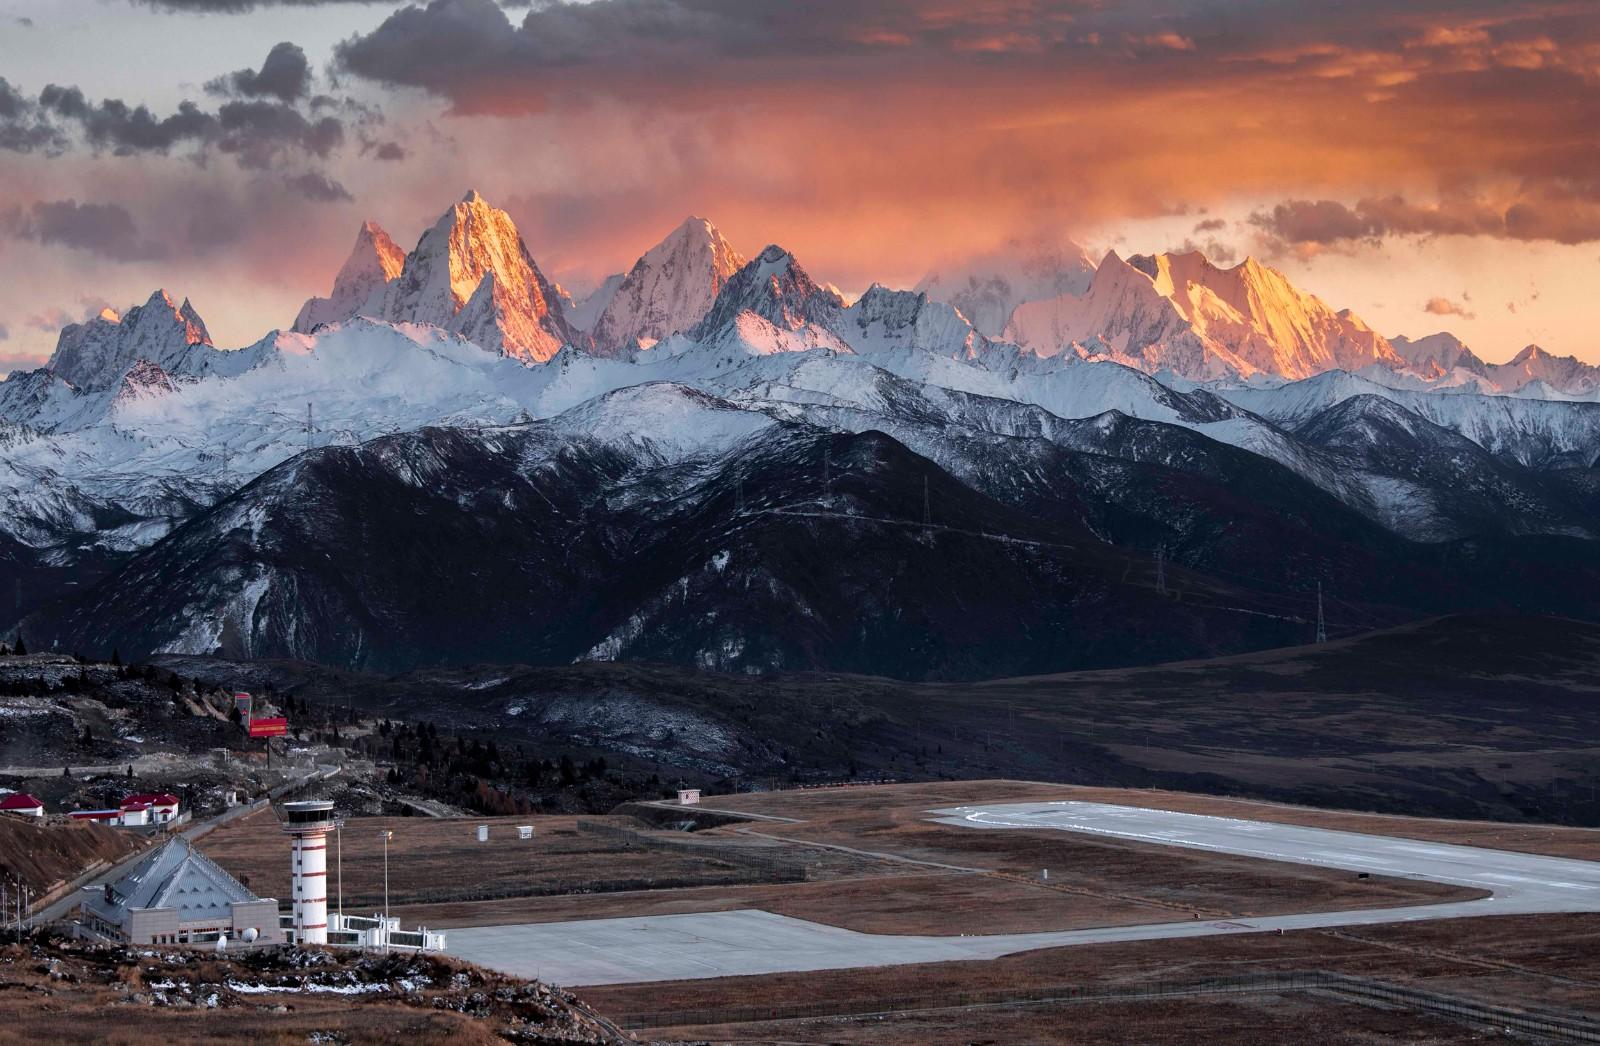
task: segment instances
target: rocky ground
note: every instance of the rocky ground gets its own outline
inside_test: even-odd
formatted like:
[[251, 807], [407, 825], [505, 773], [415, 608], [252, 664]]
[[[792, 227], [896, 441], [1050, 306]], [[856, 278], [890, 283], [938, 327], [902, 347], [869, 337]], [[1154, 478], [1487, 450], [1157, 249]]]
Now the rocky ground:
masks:
[[178, 1041], [342, 1043], [415, 1042], [482, 1043], [500, 1041], [540, 1043], [613, 1043], [625, 1038], [568, 992], [539, 983], [510, 978], [434, 955], [381, 955], [274, 947], [229, 956], [182, 950], [116, 947], [45, 938], [0, 946], [0, 1042], [109, 1041], [132, 1044]]

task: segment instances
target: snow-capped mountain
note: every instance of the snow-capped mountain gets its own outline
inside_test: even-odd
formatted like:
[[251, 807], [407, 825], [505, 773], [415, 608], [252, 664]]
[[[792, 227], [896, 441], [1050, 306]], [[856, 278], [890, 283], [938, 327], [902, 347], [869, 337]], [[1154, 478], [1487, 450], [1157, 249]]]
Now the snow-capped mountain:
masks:
[[235, 375], [253, 366], [257, 358], [248, 352], [230, 352], [216, 349], [198, 313], [187, 300], [178, 306], [166, 291], [156, 291], [143, 306], [132, 306], [120, 315], [109, 307], [86, 322], [63, 328], [53, 354], [42, 369], [14, 373], [0, 385], [0, 419], [48, 432], [77, 430], [103, 421], [112, 407], [126, 397], [147, 394], [156, 389], [173, 387], [174, 382]]
[[687, 333], [690, 340], [707, 343], [727, 338], [736, 331], [757, 333], [763, 351], [786, 351], [827, 345], [846, 305], [841, 295], [817, 285], [789, 252], [776, 245], [770, 245], [730, 277], [701, 321]]
[[1403, 362], [1386, 341], [1348, 310], [1337, 312], [1319, 299], [1296, 289], [1282, 274], [1249, 259], [1228, 270], [1215, 266], [1200, 252], [1121, 258], [1111, 251], [1101, 263], [1086, 293], [1019, 305], [1006, 330], [1006, 337], [1045, 356], [1074, 351], [1107, 358], [1154, 373], [1169, 372], [1192, 381], [1267, 376], [1300, 378], [1332, 369], [1357, 370], [1370, 365], [1400, 366]]
[[1600, 367], [1584, 363], [1571, 356], [1554, 356], [1536, 345], [1528, 345], [1507, 363], [1487, 366], [1488, 375], [1500, 391], [1513, 392], [1524, 390], [1536, 383], [1564, 395], [1586, 398], [1593, 398], [1600, 389]]
[[370, 220], [363, 223], [351, 253], [337, 275], [329, 298], [313, 297], [304, 304], [291, 328], [296, 332], [309, 333], [321, 324], [339, 322], [360, 314], [382, 313], [385, 289], [402, 274], [406, 257], [405, 253], [380, 226]]
[[[939, 564], [1007, 579], [1001, 593], [960, 581], [961, 597], [1014, 621], [1040, 620], [1098, 635], [1070, 605], [1156, 614], [1120, 581], [1159, 544], [1217, 598], [1164, 653], [1180, 656], [1252, 642], [1251, 614], [1296, 630], [1308, 577], [1359, 584], [1373, 617], [1490, 604], [1521, 556], [1572, 564], [1543, 574], [1529, 600], [1564, 613], [1582, 612], [1579, 584], [1600, 580], [1600, 544], [1589, 521], [1600, 504], [1600, 403], [1562, 401], [1544, 382], [1584, 377], [1542, 353], [1525, 353], [1517, 396], [1489, 395], [1418, 371], [1469, 374], [1465, 347], [1402, 341], [1404, 360], [1368, 330], [1258, 268], [1209, 269], [1188, 256], [1107, 260], [1074, 315], [1102, 317], [1101, 332], [1047, 352], [984, 334], [959, 307], [925, 293], [872, 287], [850, 304], [776, 244], [720, 278], [713, 230], [691, 221], [642, 258], [598, 315], [662, 323], [620, 352], [592, 352], [507, 218], [473, 194], [447, 214], [399, 264], [371, 225], [322, 306], [340, 312], [371, 286], [352, 314], [229, 351], [213, 347], [196, 310], [159, 293], [143, 306], [67, 329], [50, 366], [0, 382], [0, 586], [12, 561], [35, 573], [124, 570], [30, 624], [73, 644], [126, 633], [125, 649], [210, 650], [232, 635], [248, 650], [398, 665], [421, 633], [488, 658], [667, 657], [720, 668], [859, 666], [883, 643], [939, 644], [977, 658], [929, 589], [872, 588], [871, 645], [844, 639], [883, 540], [897, 568], [944, 581]], [[413, 523], [360, 539], [376, 549], [458, 543], [482, 561], [440, 560], [465, 575], [521, 579], [468, 595], [547, 639], [519, 654], [471, 638], [476, 606], [440, 605], [457, 626], [423, 615], [421, 593], [382, 556], [330, 567], [325, 555], [395, 513]], [[924, 515], [924, 479], [967, 521], [947, 535], [985, 544], [942, 557], [944, 537], [899, 533]], [[1199, 386], [1174, 372], [1263, 377], [1257, 363], [1301, 369], [1342, 361], [1364, 371], [1331, 370], [1299, 381]], [[1059, 668], [991, 635], [995, 657], [971, 672]], [[847, 502], [793, 480], [805, 468], [854, 484]], [[550, 532], [491, 542], [465, 538], [475, 518], [493, 532], [532, 528], [548, 513]], [[821, 531], [833, 542], [826, 568], [783, 551]], [[817, 633], [791, 643], [795, 607], [811, 606]], [[158, 577], [181, 576], [167, 599], [137, 603]], [[727, 504], [757, 509], [796, 516], [728, 517]], [[1101, 579], [1088, 589], [1059, 586], [1073, 572]], [[1453, 559], [1450, 542], [1472, 542], [1477, 558]], [[574, 609], [558, 622], [529, 602]], [[1040, 302], [1018, 308], [1013, 331]]]
[[1392, 344], [1406, 362], [1406, 372], [1423, 380], [1420, 388], [1450, 389], [1457, 388], [1492, 394], [1515, 394], [1533, 398], [1593, 400], [1600, 397], [1600, 368], [1569, 356], [1554, 356], [1536, 345], [1528, 345], [1507, 363], [1488, 364], [1452, 334], [1441, 332], [1414, 341], [1403, 337], [1392, 339]]
[[1413, 340], [1402, 336], [1391, 339], [1391, 345], [1404, 361], [1406, 368], [1426, 378], [1440, 378], [1458, 370], [1481, 376], [1486, 374], [1488, 365], [1458, 338], [1446, 331]]
[[530, 363], [543, 362], [574, 340], [554, 288], [539, 269], [511, 218], [474, 191], [444, 214], [405, 258], [400, 274], [386, 284], [381, 307], [373, 310], [377, 318], [400, 323], [430, 324], [458, 334], [491, 351]]
[[614, 273], [606, 278], [589, 293], [563, 302], [563, 309], [570, 326], [577, 331], [590, 332], [599, 319], [626, 278], [626, 273]]
[[1096, 268], [1091, 258], [1077, 245], [1068, 243], [1058, 247], [1012, 241], [999, 250], [931, 272], [914, 288], [935, 300], [955, 305], [979, 332], [995, 339], [1002, 335], [1017, 307], [1028, 302], [1052, 299], [1065, 295], [1081, 295], [1088, 289]]
[[109, 307], [91, 319], [62, 329], [56, 347], [45, 369], [82, 391], [98, 390], [117, 383], [136, 360], [145, 360], [172, 374], [190, 369], [193, 347], [213, 344], [203, 322], [186, 299], [179, 307], [165, 291], [156, 291], [144, 305], [131, 307], [121, 317]]
[[1391, 401], [1439, 426], [1459, 434], [1506, 461], [1535, 469], [1593, 468], [1600, 459], [1600, 404], [1459, 391], [1447, 392], [1396, 388], [1364, 377], [1335, 370], [1301, 381], [1270, 388], [1230, 388], [1218, 390], [1218, 395], [1256, 415], [1292, 430], [1326, 409], [1353, 397], [1368, 395]]
[[673, 334], [690, 330], [704, 318], [729, 278], [747, 263], [727, 242], [713, 224], [702, 218], [691, 216], [659, 243], [642, 255], [616, 287], [590, 330], [597, 351], [614, 352], [634, 344], [645, 347]]

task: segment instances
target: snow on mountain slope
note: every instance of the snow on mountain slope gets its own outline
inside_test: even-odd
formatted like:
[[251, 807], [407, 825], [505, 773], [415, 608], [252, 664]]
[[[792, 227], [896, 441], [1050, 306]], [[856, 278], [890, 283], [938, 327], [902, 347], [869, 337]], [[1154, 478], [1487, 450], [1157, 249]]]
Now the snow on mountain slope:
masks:
[[[1486, 363], [1453, 334], [1442, 332], [1412, 341], [1403, 337], [1392, 339], [1392, 345], [1406, 362], [1406, 369], [1396, 374], [1403, 382], [1395, 387], [1448, 390], [1462, 389], [1490, 394], [1518, 395], [1526, 398], [1587, 401], [1600, 400], [1600, 367], [1587, 364], [1572, 356], [1556, 357], [1536, 345], [1528, 345], [1511, 360], [1501, 364]], [[1373, 375], [1380, 383], [1395, 384], [1390, 378]], [[1404, 381], [1410, 375], [1414, 381]]]
[[1230, 269], [1217, 268], [1201, 253], [1135, 256], [1125, 261], [1112, 252], [1102, 261], [1086, 293], [1019, 305], [1006, 331], [1007, 338], [1047, 356], [1073, 350], [1106, 357], [1152, 373], [1167, 370], [1188, 379], [1248, 378], [1259, 375], [1299, 378], [1332, 369], [1354, 370], [1374, 364], [1403, 365], [1388, 342], [1348, 311], [1336, 312], [1316, 297], [1298, 291], [1282, 274], [1249, 259]]
[[1391, 339], [1391, 345], [1405, 362], [1407, 368], [1425, 377], [1442, 376], [1458, 368], [1481, 376], [1486, 373], [1487, 364], [1458, 338], [1449, 332], [1441, 332], [1413, 340], [1402, 336]]
[[132, 307], [122, 316], [108, 308], [90, 320], [63, 328], [46, 369], [81, 390], [99, 390], [116, 384], [135, 360], [146, 359], [170, 373], [189, 373], [197, 367], [192, 360], [194, 346], [210, 347], [212, 342], [203, 322], [186, 299], [179, 307], [165, 291], [156, 291], [144, 305]]
[[936, 301], [946, 302], [958, 309], [982, 335], [1001, 337], [1016, 307], [1027, 302], [1051, 299], [1066, 295], [1082, 295], [1088, 288], [1096, 268], [1091, 258], [1078, 246], [1070, 243], [1058, 248], [1012, 241], [1000, 250], [930, 273], [914, 288]]
[[1519, 392], [1536, 382], [1565, 396], [1593, 398], [1600, 392], [1600, 368], [1583, 362], [1571, 356], [1554, 356], [1536, 345], [1528, 345], [1506, 364], [1488, 365], [1487, 374], [1503, 392]]
[[493, 352], [529, 363], [542, 362], [574, 340], [554, 290], [535, 263], [509, 215], [492, 207], [475, 190], [443, 215], [406, 257], [400, 275], [387, 284], [378, 318], [400, 323], [428, 323], [458, 334]]
[[0, 418], [44, 432], [70, 431], [99, 423], [118, 400], [133, 394], [149, 394], [174, 383], [235, 375], [256, 365], [254, 353], [217, 350], [212, 345], [204, 324], [188, 300], [178, 307], [165, 291], [156, 291], [144, 305], [132, 307], [120, 316], [109, 308], [91, 320], [64, 328], [47, 366], [36, 371], [14, 373], [0, 385]]
[[727, 242], [713, 224], [702, 218], [691, 216], [635, 263], [612, 294], [591, 330], [597, 351], [614, 352], [631, 344], [649, 345], [672, 334], [690, 330], [704, 318], [729, 278], [747, 263]]
[[[1309, 366], [1307, 353], [1381, 355], [1387, 343], [1253, 263], [1218, 271], [1197, 255], [1107, 260], [1075, 307], [1100, 333], [1052, 355], [984, 335], [957, 307], [920, 293], [874, 286], [853, 303], [812, 279], [792, 255], [775, 245], [722, 278], [733, 257], [705, 222], [688, 221], [623, 277], [603, 318], [673, 331], [651, 346], [597, 354], [573, 343], [554, 288], [539, 274], [509, 218], [471, 194], [428, 231], [391, 281], [392, 256], [374, 225], [366, 227], [331, 299], [353, 300], [362, 279], [377, 281], [362, 312], [407, 313], [416, 321], [359, 317], [268, 337], [241, 351], [216, 350], [194, 310], [158, 293], [144, 306], [67, 330], [51, 367], [0, 382], [0, 419], [25, 426], [0, 478], [0, 499], [32, 541], [58, 541], [74, 527], [115, 535], [125, 548], [149, 540], [223, 494], [310, 447], [354, 446], [383, 434], [429, 426], [497, 426], [556, 417], [595, 418], [588, 441], [666, 456], [758, 437], [773, 420], [889, 432], [940, 461], [932, 434], [942, 427], [976, 443], [993, 438], [1061, 438], [1063, 423], [1112, 416], [1179, 427], [1277, 463], [1369, 517], [1413, 480], [1363, 465], [1352, 471], [1346, 449], [1298, 437], [1294, 427], [1346, 398], [1374, 394], [1475, 441], [1504, 460], [1537, 468], [1592, 463], [1600, 442], [1600, 405], [1538, 401], [1544, 378], [1531, 378], [1517, 398], [1437, 391], [1434, 380], [1377, 361], [1361, 377], [1337, 369], [1303, 381], [1222, 391], [1146, 373], [1213, 368], [1264, 378], [1248, 356], [1271, 351], [1274, 366]], [[685, 331], [677, 315], [720, 278], [703, 316]], [[1197, 446], [1122, 425], [1145, 441], [1193, 457]], [[1528, 371], [1569, 379], [1569, 371], [1530, 351], [1522, 361]], [[1391, 513], [1383, 519], [1413, 537], [1424, 526]], [[518, 304], [501, 291], [519, 284], [528, 296]], [[1537, 521], [1517, 532], [1557, 532]], [[1136, 444], [1105, 443], [1116, 454]], [[538, 334], [517, 350], [517, 335]]]
[[406, 255], [387, 233], [373, 221], [363, 222], [351, 253], [335, 278], [331, 295], [327, 298], [313, 297], [303, 305], [292, 327], [295, 332], [308, 333], [321, 324], [343, 321], [363, 312], [382, 310], [384, 289], [402, 273]]
[[[841, 296], [816, 284], [790, 253], [776, 245], [769, 245], [760, 254], [729, 277], [707, 314], [687, 334], [691, 340], [707, 343], [727, 337], [744, 313], [758, 317], [779, 335], [805, 332], [809, 328], [816, 328], [815, 340], [823, 341], [819, 334], [834, 332], [845, 305]], [[768, 338], [768, 332], [760, 330], [761, 339]]]
[[1554, 534], [1594, 538], [1592, 498], [1575, 498], [1569, 485], [1553, 481], [1548, 473], [1535, 472], [1504, 462], [1470, 439], [1382, 396], [1361, 394], [1343, 400], [1296, 426], [1295, 437], [1338, 455], [1348, 478], [1366, 487], [1376, 520], [1393, 530], [1418, 539], [1435, 541], [1485, 533]]
[[563, 310], [569, 324], [574, 330], [587, 332], [591, 331], [609, 304], [626, 277], [626, 273], [616, 273], [607, 277], [595, 289], [579, 298], [571, 299], [570, 305], [563, 301]]
[[1435, 424], [1460, 434], [1497, 456], [1531, 468], [1592, 467], [1600, 455], [1600, 403], [1541, 400], [1466, 392], [1445, 393], [1393, 388], [1355, 375], [1335, 371], [1273, 388], [1218, 389], [1218, 395], [1248, 411], [1293, 429], [1330, 406], [1359, 395], [1373, 395], [1395, 402]]

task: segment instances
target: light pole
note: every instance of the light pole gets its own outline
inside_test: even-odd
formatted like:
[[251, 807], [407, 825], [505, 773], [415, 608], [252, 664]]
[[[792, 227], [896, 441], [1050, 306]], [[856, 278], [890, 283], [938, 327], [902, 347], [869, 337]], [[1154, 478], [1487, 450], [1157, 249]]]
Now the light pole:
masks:
[[389, 889], [388, 866], [388, 844], [393, 835], [393, 831], [385, 829], [381, 833], [383, 841], [384, 853], [384, 913], [383, 932], [384, 952], [389, 952]]
[[335, 823], [336, 845], [336, 860], [338, 908], [339, 923], [341, 931], [345, 929], [345, 924], [343, 919], [342, 898], [342, 835], [343, 819], [337, 819]]

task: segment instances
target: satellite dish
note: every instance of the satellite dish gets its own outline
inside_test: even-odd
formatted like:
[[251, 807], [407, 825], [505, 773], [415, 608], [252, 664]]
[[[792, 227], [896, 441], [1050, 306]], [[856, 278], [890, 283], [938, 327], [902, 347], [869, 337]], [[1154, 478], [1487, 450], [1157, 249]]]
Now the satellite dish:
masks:
[[258, 929], [251, 927], [244, 930], [242, 934], [242, 939], [247, 943], [252, 943], [258, 938], [259, 934]]

